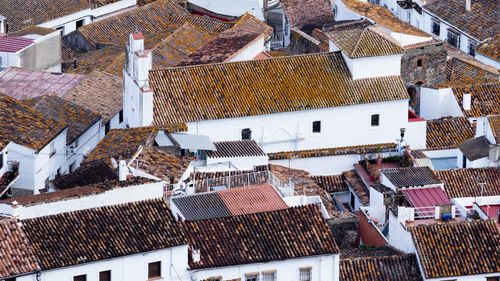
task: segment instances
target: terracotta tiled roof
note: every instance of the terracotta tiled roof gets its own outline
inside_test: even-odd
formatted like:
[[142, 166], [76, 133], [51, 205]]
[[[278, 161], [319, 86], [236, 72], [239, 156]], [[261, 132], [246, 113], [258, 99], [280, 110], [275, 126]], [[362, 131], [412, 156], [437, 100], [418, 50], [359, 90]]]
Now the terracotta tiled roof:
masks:
[[342, 1], [348, 9], [364, 17], [365, 17], [390, 30], [393, 32], [407, 34], [417, 36], [426, 37], [430, 37], [432, 36], [411, 25], [407, 23], [402, 21], [388, 10], [387, 8], [379, 5], [372, 4], [367, 2], [355, 0], [342, 0]]
[[9, 31], [17, 31], [27, 26], [40, 24], [57, 18], [75, 13], [89, 8], [87, 1], [81, 0], [33, 0], [23, 1], [21, 6], [18, 0], [2, 0], [0, 3], [0, 15], [4, 16], [8, 19]]
[[201, 29], [211, 34], [216, 34], [234, 25], [230, 23], [225, 23], [211, 18], [198, 16], [186, 13], [182, 9], [180, 5], [170, 0], [159, 0], [152, 3], [93, 23], [82, 27], [78, 31], [90, 44], [96, 46], [99, 44], [110, 44], [120, 46], [127, 42], [129, 34], [135, 31], [141, 31], [146, 38], [164, 33], [170, 33], [188, 22]]
[[295, 28], [301, 29], [307, 26], [321, 27], [322, 25], [334, 22], [334, 13], [331, 6], [331, 2], [328, 0], [281, 0], [281, 3], [287, 16], [290, 27]]
[[450, 24], [454, 27], [481, 41], [482, 41], [497, 34], [500, 28], [500, 24], [498, 20], [500, 17], [500, 9], [498, 9], [498, 2], [495, 0], [477, 0], [471, 1], [471, 11], [466, 11], [464, 2], [451, 0], [442, 0], [438, 1], [430, 1], [428, 4], [424, 5], [424, 9]]
[[441, 119], [429, 120], [427, 121], [426, 138], [426, 148], [440, 148], [445, 149], [456, 148], [457, 145], [475, 136], [475, 128], [468, 120], [466, 117], [446, 117]]
[[11, 67], [4, 72], [0, 74], [0, 92], [4, 93], [16, 99], [21, 100], [38, 97], [44, 95], [52, 95], [54, 94], [61, 97], [65, 94], [82, 79], [85, 77], [81, 75], [67, 74], [56, 74], [15, 67]]
[[366, 20], [361, 20], [334, 25], [328, 28], [324, 31], [327, 37], [346, 55], [351, 58], [358, 58], [376, 56], [382, 56], [398, 54], [404, 54], [405, 50], [400, 44], [383, 31], [372, 25], [371, 22], [365, 19]]
[[311, 35], [311, 36], [320, 41], [319, 48], [322, 52], [329, 52], [329, 40], [322, 30], [315, 28], [317, 29], [314, 29]]
[[479, 53], [495, 60], [500, 61], [500, 34], [498, 34], [493, 37], [487, 40], [483, 43], [478, 46], [476, 50]]
[[348, 170], [350, 171], [345, 171], [343, 172], [343, 176], [346, 180], [346, 181], [356, 194], [359, 199], [363, 205], [368, 206], [370, 202], [369, 191], [369, 190], [364, 183], [361, 178], [357, 173], [356, 170]]
[[246, 31], [246, 32], [262, 34], [263, 32], [265, 35], [265, 40], [269, 40], [273, 34], [274, 32], [273, 28], [268, 25], [254, 16], [247, 12], [241, 16], [234, 24], [233, 29], [237, 29]]
[[405, 253], [389, 245], [388, 246], [374, 247], [366, 247], [362, 246], [352, 247], [345, 247], [340, 249], [341, 253], [340, 254], [340, 259], [352, 259], [372, 257], [382, 257], [402, 255]]
[[33, 34], [40, 35], [44, 36], [52, 33], [58, 31], [57, 29], [47, 28], [34, 25], [32, 25], [24, 28], [18, 31], [10, 33], [9, 31], [8, 36], [11, 37], [20, 37], [26, 35]]
[[177, 183], [185, 172], [192, 159], [188, 157], [181, 156], [161, 150], [156, 147], [144, 147], [134, 160], [137, 160], [130, 163], [131, 167], [138, 169], [144, 172], [161, 179], [170, 182], [171, 176], [173, 180], [173, 183]]
[[424, 166], [425, 167], [409, 167], [403, 168], [385, 169], [381, 171], [388, 179], [392, 184], [398, 188], [402, 188], [416, 186], [421, 186], [434, 184], [438, 184], [443, 183], [432, 170], [428, 167]]
[[109, 165], [111, 162], [110, 158], [115, 158], [116, 162], [121, 158], [124, 160], [128, 160], [132, 158], [140, 146], [149, 146], [153, 144], [155, 134], [159, 131], [153, 127], [139, 127], [137, 128], [115, 129], [110, 130], [108, 133], [90, 153], [84, 158], [84, 163], [94, 160], [102, 159]]
[[[250, 33], [246, 31], [238, 29], [229, 29], [219, 34], [217, 37], [189, 55], [177, 65], [180, 66], [201, 65], [203, 64], [220, 63], [224, 62], [234, 56], [241, 50], [259, 38], [263, 37], [263, 34], [255, 33]], [[263, 44], [261, 48], [264, 48]]]
[[348, 187], [342, 174], [338, 174], [340, 175], [330, 175], [312, 176], [312, 178], [320, 187], [324, 189], [328, 192], [330, 193], [348, 191]]
[[105, 124], [122, 109], [123, 87], [123, 82], [120, 78], [101, 71], [94, 71], [87, 75], [82, 80], [62, 97], [67, 100], [91, 110], [103, 116], [103, 124]]
[[214, 142], [215, 148], [216, 146], [216, 151], [207, 151], [207, 156], [211, 158], [241, 157], [245, 157], [266, 156], [266, 154], [254, 140], [242, 140], [238, 141], [230, 141]]
[[473, 161], [490, 156], [489, 155], [489, 147], [490, 143], [484, 135], [482, 136], [467, 140], [457, 145], [459, 149], [468, 160]]
[[190, 245], [201, 251], [201, 260], [197, 262], [189, 261], [189, 269], [196, 269], [218, 267], [271, 261], [310, 256], [339, 253], [327, 223], [323, 218], [319, 209], [313, 205], [307, 205], [302, 207], [296, 207], [283, 210], [231, 217], [182, 223], [185, 232]]
[[112, 168], [102, 159], [97, 160], [89, 161], [84, 164], [71, 173], [63, 175], [51, 182], [53, 186], [58, 189], [66, 189], [71, 188], [77, 186], [90, 185], [105, 181], [111, 179], [117, 179], [118, 177], [117, 172]]
[[375, 257], [366, 257], [350, 259], [342, 259], [340, 262], [340, 281], [370, 281], [387, 280], [410, 281], [419, 281], [423, 280], [415, 253], [405, 255], [395, 255]]
[[333, 200], [326, 190], [322, 188], [314, 181], [309, 173], [303, 170], [296, 169], [292, 169], [287, 167], [278, 165], [270, 164], [270, 170], [280, 181], [284, 183], [288, 183], [291, 178], [294, 184], [295, 192], [296, 195], [319, 196], [324, 206], [331, 218], [336, 219], [352, 218], [357, 216], [355, 214], [345, 211], [339, 211], [336, 206]]
[[441, 83], [431, 86], [437, 88], [442, 88], [453, 87], [476, 84], [482, 83], [495, 82], [499, 82], [499, 74], [488, 67], [474, 60], [470, 59], [461, 58], [453, 57], [447, 61], [446, 66], [446, 74], [445, 81]]
[[492, 273], [500, 273], [500, 231], [494, 220], [480, 220], [469, 222], [459, 222], [423, 225], [410, 227], [410, 229], [423, 272], [426, 278], [439, 278]]
[[[295, 56], [255, 61], [245, 61], [230, 63], [164, 69], [149, 71], [149, 81], [155, 93], [154, 106], [154, 121], [156, 125], [180, 122], [191, 122], [199, 120], [229, 118], [340, 106], [407, 99], [408, 95], [400, 76], [394, 76], [353, 80], [341, 55], [337, 52]], [[191, 105], [197, 105], [194, 111]], [[234, 101], [245, 100], [244, 103]]]
[[419, 159], [428, 158], [423, 151], [424, 150], [411, 150], [411, 156], [415, 159]]
[[393, 143], [384, 143], [380, 144], [374, 144], [354, 146], [331, 148], [305, 150], [293, 151], [281, 152], [269, 153], [268, 155], [270, 160], [289, 159], [298, 158], [319, 157], [340, 155], [355, 154], [359, 154], [376, 153], [379, 147], [381, 150], [381, 152], [392, 151], [397, 148], [397, 144]]
[[491, 115], [493, 116], [488, 116], [489, 125], [490, 125], [492, 132], [497, 144], [500, 144], [500, 115]]
[[[487, 84], [482, 84], [452, 88], [455, 97], [465, 116], [470, 117], [481, 117], [483, 116], [500, 114], [500, 83], [491, 83]], [[463, 94], [471, 94], [471, 110], [463, 110]]]
[[175, 221], [166, 203], [160, 199], [123, 204], [76, 211], [31, 219], [23, 220], [23, 228], [35, 254], [39, 259], [43, 270], [79, 264], [155, 250], [187, 244], [182, 231]]
[[62, 98], [55, 96], [46, 95], [32, 99], [26, 100], [23, 102], [34, 109], [47, 115], [51, 118], [68, 126], [67, 137], [67, 144], [69, 145], [88, 130], [92, 126], [101, 119], [100, 115], [89, 110], [81, 106], [75, 104]]
[[[482, 196], [500, 196], [500, 172], [497, 168], [488, 167], [486, 168], [470, 168], [446, 170], [437, 170], [436, 172], [439, 177], [444, 183], [445, 191], [449, 198], [475, 197]], [[482, 189], [480, 183], [486, 183]]]
[[0, 93], [0, 142], [5, 144], [11, 141], [17, 144], [28, 147], [35, 150], [39, 150], [43, 148], [66, 128], [66, 125], [49, 117], [44, 114], [25, 105], [20, 101], [14, 99]]
[[52, 202], [60, 201], [94, 195], [111, 189], [125, 187], [134, 186], [156, 182], [151, 179], [140, 177], [132, 177], [124, 181], [120, 181], [115, 179], [107, 179], [99, 182], [95, 181], [82, 181], [79, 185], [77, 184], [69, 188], [33, 195], [24, 196], [12, 198], [0, 201], [0, 203], [12, 204], [13, 201], [17, 201], [19, 205], [25, 206], [30, 206]]
[[272, 185], [265, 185], [261, 186], [256, 186], [240, 188], [235, 188], [216, 192], [219, 193], [218, 194], [233, 216], [257, 213], [287, 209], [288, 206], [277, 191], [276, 191]]
[[21, 228], [18, 224], [18, 221], [13, 219], [0, 219], [0, 239], [1, 243], [0, 250], [0, 279], [32, 272], [39, 271], [40, 267], [37, 260], [28, 244], [28, 242]]

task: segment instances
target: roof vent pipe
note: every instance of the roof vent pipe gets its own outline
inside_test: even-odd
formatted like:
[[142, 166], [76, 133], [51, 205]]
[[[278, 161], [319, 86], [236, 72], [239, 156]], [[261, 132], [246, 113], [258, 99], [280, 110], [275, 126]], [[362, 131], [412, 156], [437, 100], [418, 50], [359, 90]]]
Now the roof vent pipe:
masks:
[[466, 1], [465, 6], [466, 4], [466, 11], [470, 12], [471, 10], [471, 1], [473, 0], [464, 0]]
[[471, 94], [464, 94], [463, 97], [463, 103], [462, 105], [464, 110], [470, 110], [471, 108]]

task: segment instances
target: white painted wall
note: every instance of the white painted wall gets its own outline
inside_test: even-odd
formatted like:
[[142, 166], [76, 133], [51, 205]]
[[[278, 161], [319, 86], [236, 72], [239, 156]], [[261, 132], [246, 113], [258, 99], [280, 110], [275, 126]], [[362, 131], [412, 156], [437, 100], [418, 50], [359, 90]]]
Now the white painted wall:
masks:
[[15, 53], [11, 52], [0, 52], [0, 70], [1, 72], [3, 68], [7, 68], [10, 66], [21, 67], [20, 51]]
[[[312, 281], [324, 281], [326, 280], [339, 281], [339, 254], [333, 254], [331, 255], [325, 255], [291, 259], [279, 261], [274, 261], [263, 263], [257, 263], [249, 264], [198, 270], [192, 270], [192, 280], [204, 280], [216, 276], [222, 276], [222, 280], [230, 280], [240, 278], [245, 281], [245, 273], [258, 272], [262, 272], [268, 270], [276, 270], [276, 281], [282, 281], [299, 280], [299, 267], [312, 266]], [[261, 273], [260, 280], [263, 278]]]
[[7, 170], [8, 154], [7, 147], [5, 147], [0, 151], [0, 155], [3, 155], [3, 160], [1, 164], [3, 166], [0, 169], [0, 178]]
[[404, 139], [404, 144], [409, 144], [411, 148], [416, 149], [426, 148], [426, 128], [427, 122], [424, 120], [421, 121], [416, 121], [408, 122], [408, 124], [406, 128]]
[[0, 203], [0, 210], [8, 211], [10, 206], [11, 211], [7, 213], [17, 216], [21, 219], [25, 219], [51, 215], [56, 214], [73, 211], [100, 207], [120, 204], [152, 199], [161, 198], [163, 195], [163, 182], [156, 182], [139, 185], [124, 187], [119, 187], [96, 194], [70, 198], [61, 200], [30, 205], [31, 206], [20, 206], [14, 207], [9, 204]]
[[[243, 157], [235, 157], [217, 158], [213, 158], [207, 157], [206, 164], [207, 166], [212, 165], [218, 163], [225, 163], [229, 162], [239, 170], [253, 170], [253, 167], [259, 165], [268, 165], [268, 157], [264, 155], [265, 156]], [[219, 165], [222, 169], [227, 170], [223, 169], [228, 165]]]
[[492, 58], [477, 52], [475, 58], [481, 62], [488, 65], [492, 66], [498, 69], [500, 69], [500, 62]]
[[[400, 128], [408, 126], [408, 100], [393, 101], [309, 110], [226, 119], [208, 120], [188, 123], [188, 133], [194, 134], [207, 135], [214, 141], [241, 140], [241, 129], [248, 128], [252, 129], [252, 139], [256, 140], [266, 153], [271, 152], [313, 149], [317, 148], [349, 146], [366, 144], [368, 139], [370, 143], [381, 143], [392, 142], [399, 138]], [[371, 127], [371, 114], [380, 114], [380, 127]], [[312, 121], [321, 121], [321, 133], [312, 133]]]
[[292, 159], [272, 160], [268, 161], [272, 164], [279, 165], [296, 169], [304, 170], [308, 172], [312, 175], [340, 174], [344, 171], [353, 169], [353, 164], [357, 163], [358, 161], [362, 160], [360, 154], [351, 154], [347, 155], [340, 155], [332, 156], [316, 157], [298, 158]]
[[402, 223], [405, 222], [400, 222], [396, 216], [391, 212], [389, 212], [389, 231], [388, 236], [389, 244], [407, 253], [416, 253], [415, 245], [411, 236], [411, 233], [406, 230]]
[[339, 1], [335, 1], [335, 5], [336, 9], [335, 18], [336, 21], [349, 20], [363, 19], [366, 18], [348, 9], [341, 0]]
[[240, 0], [236, 1], [226, 0], [189, 0], [188, 2], [218, 14], [238, 17], [242, 15], [246, 12], [255, 16], [260, 20], [265, 21], [263, 12], [263, 8], [264, 0]]
[[[119, 113], [116, 113], [110, 120], [110, 130], [112, 129], [116, 129], [125, 128], [126, 126], [125, 115], [123, 121], [124, 122], [120, 122], [119, 117]], [[105, 134], [105, 124], [103, 123], [101, 123], [100, 132], [100, 139], [104, 138]]]
[[72, 281], [75, 276], [86, 274], [87, 281], [99, 281], [99, 272], [104, 271], [111, 270], [111, 280], [116, 281], [127, 281], [148, 280], [148, 263], [153, 262], [161, 261], [161, 274], [163, 278], [154, 280], [173, 281], [191, 281], [190, 274], [187, 270], [188, 252], [188, 245], [181, 246], [167, 248], [120, 257], [77, 265], [53, 269], [45, 271], [41, 271], [40, 279], [37, 280], [35, 274], [30, 275], [17, 278], [16, 280], [27, 281], [51, 281], [55, 280], [62, 281]]
[[250, 60], [254, 59], [256, 56], [265, 51], [265, 43], [264, 34], [261, 35], [256, 39], [224, 61], [225, 62], [232, 62]]
[[74, 142], [67, 146], [66, 162], [62, 169], [62, 173], [69, 173], [69, 168], [72, 163], [75, 163], [75, 169], [79, 167], [85, 155], [86, 155], [95, 148], [101, 139], [100, 131], [101, 127], [102, 118], [95, 123], [85, 132], [80, 136]]
[[423, 87], [421, 88], [420, 105], [420, 116], [425, 119], [428, 120], [436, 119], [447, 116], [457, 117], [464, 116], [457, 101], [451, 89], [452, 88], [435, 89]]
[[[65, 129], [42, 149], [38, 152], [23, 146], [11, 142], [7, 147], [9, 154], [9, 159], [20, 163], [20, 178], [14, 183], [13, 187], [33, 190], [35, 194], [39, 194], [39, 189], [43, 189], [45, 186], [45, 181], [47, 178], [52, 179], [55, 177], [58, 169], [62, 167], [66, 162], [66, 139], [67, 129]], [[54, 143], [54, 146], [56, 153], [50, 158], [50, 143]]]
[[385, 56], [380, 56], [368, 57], [352, 59], [348, 57], [342, 52], [342, 55], [350, 71], [352, 78], [355, 79], [370, 78], [388, 76], [399, 76], [401, 73], [401, 60], [402, 54], [393, 55]]
[[[370, 185], [369, 189], [370, 207], [375, 206], [384, 206], [384, 201], [383, 194], [372, 187]], [[384, 215], [384, 219], [385, 221], [385, 217]], [[385, 206], [384, 209], [385, 211]]]

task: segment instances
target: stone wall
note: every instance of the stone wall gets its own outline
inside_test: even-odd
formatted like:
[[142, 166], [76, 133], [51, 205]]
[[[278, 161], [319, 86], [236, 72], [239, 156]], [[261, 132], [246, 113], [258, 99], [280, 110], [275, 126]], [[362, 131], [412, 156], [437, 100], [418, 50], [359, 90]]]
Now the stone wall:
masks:
[[426, 86], [440, 81], [445, 78], [447, 53], [444, 45], [441, 41], [441, 43], [432, 44], [408, 50], [401, 60], [401, 75], [403, 80], [407, 86], [414, 85], [412, 86], [419, 85]]
[[341, 248], [346, 248], [356, 246], [358, 245], [358, 230], [359, 218], [355, 218], [345, 219], [329, 219], [328, 222], [331, 231], [337, 244]]

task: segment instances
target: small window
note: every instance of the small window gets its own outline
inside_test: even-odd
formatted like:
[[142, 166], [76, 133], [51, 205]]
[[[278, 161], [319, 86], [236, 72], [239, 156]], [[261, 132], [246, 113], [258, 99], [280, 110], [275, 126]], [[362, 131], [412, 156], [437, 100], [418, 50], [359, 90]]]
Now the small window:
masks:
[[76, 165], [76, 161], [74, 162], [71, 164], [70, 163], [69, 169], [69, 173], [70, 173], [74, 172]]
[[107, 134], [110, 130], [110, 125], [111, 121], [107, 121], [109, 122], [105, 124], [105, 134]]
[[111, 281], [111, 270], [106, 270], [108, 271], [103, 271], [99, 272], [99, 281]]
[[355, 200], [356, 202], [355, 197], [356, 196], [352, 193], [350, 193], [351, 197], [350, 195], [350, 205], [353, 211], [355, 208]]
[[262, 277], [262, 281], [276, 281], [276, 273], [275, 271], [273, 272], [263, 272]]
[[487, 276], [486, 281], [500, 281], [500, 276], [497, 276], [493, 277], [488, 277]]
[[311, 281], [312, 279], [312, 275], [311, 268], [301, 268], [300, 271], [300, 281]]
[[76, 29], [78, 29], [84, 25], [84, 20], [82, 19], [83, 20], [78, 20], [76, 23]]
[[153, 262], [148, 264], [148, 278], [159, 277], [161, 277], [161, 262], [159, 261], [155, 262]]
[[247, 275], [245, 278], [246, 281], [258, 281], [259, 279], [258, 280], [259, 275], [257, 274], [250, 274], [252, 275]]
[[457, 33], [453, 32], [449, 30], [448, 32], [447, 39], [448, 44], [449, 44], [457, 48], [460, 48], [460, 35]]
[[0, 169], [3, 168], [3, 153], [0, 153]]
[[471, 56], [475, 56], [475, 52], [476, 46], [473, 42], [469, 42], [468, 51]]
[[418, 59], [417, 62], [417, 67], [421, 67], [422, 65], [422, 59]]
[[379, 114], [375, 114], [371, 115], [371, 126], [374, 127], [379, 126]]
[[73, 281], [86, 281], [87, 279], [86, 280], [86, 276], [85, 274], [83, 275], [74, 276]]
[[314, 121], [312, 124], [312, 132], [315, 133], [320, 133], [321, 131], [321, 121]]
[[432, 21], [432, 27], [431, 25], [432, 33], [435, 35], [439, 36], [440, 34], [440, 23], [436, 21]]
[[122, 123], [124, 118], [123, 117], [123, 110], [120, 110], [119, 115], [119, 123], [121, 124]]
[[242, 135], [242, 140], [249, 140], [251, 139], [251, 135], [252, 131], [248, 128], [244, 129], [243, 129], [241, 133]]

